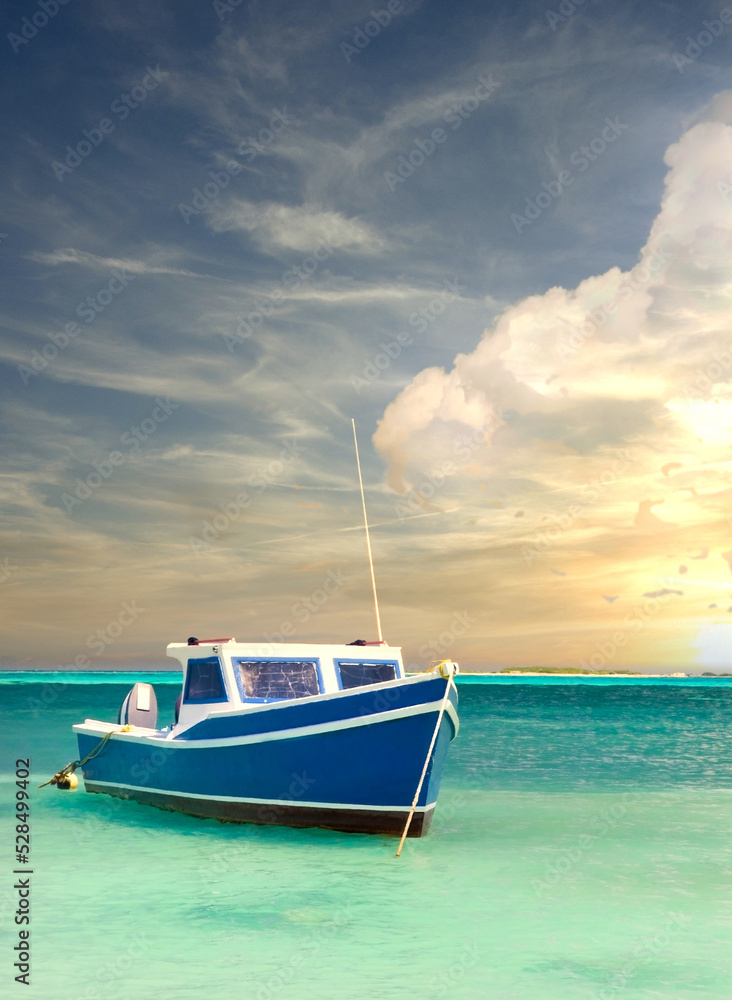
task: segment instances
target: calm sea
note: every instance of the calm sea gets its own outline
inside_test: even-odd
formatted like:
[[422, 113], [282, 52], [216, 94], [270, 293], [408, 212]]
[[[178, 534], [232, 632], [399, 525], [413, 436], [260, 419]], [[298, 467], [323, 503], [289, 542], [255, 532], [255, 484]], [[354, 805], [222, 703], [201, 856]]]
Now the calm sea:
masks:
[[[2, 890], [2, 994], [44, 1000], [337, 1000], [397, 1000], [445, 997], [498, 1000], [728, 1000], [732, 995], [732, 684], [728, 681], [590, 682], [514, 678], [497, 683], [463, 682], [460, 686], [461, 733], [453, 744], [432, 830], [425, 839], [409, 841], [397, 861], [394, 839], [327, 832], [221, 825], [106, 797], [34, 787], [77, 755], [70, 725], [87, 717], [115, 720], [118, 706], [135, 678], [3, 676], [0, 686], [4, 830], [10, 830], [15, 758], [32, 758], [32, 860], [31, 987], [13, 983], [14, 907], [12, 837], [4, 836]], [[170, 717], [177, 690], [170, 675], [156, 683], [161, 720]]]

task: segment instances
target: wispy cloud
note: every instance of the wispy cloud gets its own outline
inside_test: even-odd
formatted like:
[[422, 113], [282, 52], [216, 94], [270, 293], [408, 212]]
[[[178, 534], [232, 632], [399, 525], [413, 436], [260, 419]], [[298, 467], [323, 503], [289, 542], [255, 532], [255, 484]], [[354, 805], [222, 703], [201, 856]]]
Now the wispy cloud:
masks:
[[360, 220], [346, 217], [338, 212], [303, 206], [292, 207], [275, 203], [260, 204], [234, 199], [212, 206], [212, 226], [217, 232], [240, 230], [252, 234], [255, 240], [267, 247], [310, 253], [323, 240], [336, 249], [369, 254], [381, 252], [387, 245], [387, 241], [376, 232], [372, 226]]
[[69, 247], [49, 252], [34, 251], [26, 255], [27, 259], [52, 266], [73, 264], [99, 271], [107, 271], [115, 268], [134, 274], [145, 274], [150, 275], [162, 274], [186, 277], [212, 277], [162, 263], [157, 263], [153, 261], [163, 255], [153, 255], [153, 260], [147, 261], [137, 259], [104, 257], [88, 252]]
[[[3, 634], [6, 658], [27, 658], [30, 622], [39, 663], [65, 659], [132, 594], [152, 608], [113, 652], [123, 662], [160, 662], [166, 640], [190, 634], [195, 620], [257, 636], [277, 628], [286, 607], [332, 564], [364, 568], [349, 419], [357, 418], [386, 630], [414, 662], [427, 634], [465, 608], [478, 622], [454, 650], [457, 659], [477, 665], [582, 657], [600, 635], [623, 623], [662, 579], [706, 550], [704, 580], [729, 581], [729, 443], [732, 403], [724, 352], [729, 329], [729, 205], [717, 183], [732, 185], [728, 69], [720, 42], [680, 74], [672, 57], [689, 33], [687, 8], [675, 0], [660, 9], [620, 3], [610, 18], [586, 4], [553, 31], [542, 8], [411, 4], [348, 63], [341, 48], [372, 15], [357, 2], [236, 5], [223, 19], [209, 2], [181, 11], [165, 0], [158, 4], [73, 6], [0, 70], [23, 102], [3, 111], [6, 156], [0, 169], [1, 263], [6, 280], [0, 327], [4, 456], [0, 552], [18, 566], [2, 595], [15, 631]], [[622, 648], [625, 663], [694, 663], [696, 628], [722, 624], [727, 613], [697, 584], [669, 603]], [[195, 564], [188, 539], [292, 439], [304, 450]], [[180, 406], [80, 507], [63, 504], [122, 441], [168, 397]], [[307, 634], [333, 638], [369, 631], [368, 581], [346, 589]], [[113, 100], [140, 84], [149, 62], [169, 75], [103, 142], [87, 150]], [[519, 235], [510, 214], [551, 189], [569, 164], [575, 180]], [[582, 172], [569, 158], [618, 116], [628, 129]], [[435, 127], [450, 135], [392, 192], [383, 175], [429, 140]], [[81, 144], [82, 162], [59, 183], [50, 164]], [[298, 280], [287, 280], [323, 240], [331, 249]], [[481, 75], [500, 83], [487, 100], [474, 96]], [[134, 279], [110, 299], [112, 271]], [[440, 296], [448, 280], [462, 289], [448, 303]], [[196, 211], [181, 217], [197, 189]]]

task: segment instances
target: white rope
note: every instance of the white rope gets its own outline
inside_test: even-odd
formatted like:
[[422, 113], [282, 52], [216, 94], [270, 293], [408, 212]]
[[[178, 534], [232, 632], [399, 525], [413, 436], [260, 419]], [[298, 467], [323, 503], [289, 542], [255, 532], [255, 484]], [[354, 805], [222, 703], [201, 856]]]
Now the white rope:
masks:
[[352, 424], [357, 465], [361, 496], [366, 539], [373, 595], [378, 640], [382, 643], [383, 639], [379, 610], [375, 576], [366, 507], [357, 438], [355, 421], [352, 417]]
[[[438, 717], [424, 764], [422, 772], [416, 792], [395, 857], [399, 857], [406, 839], [417, 804], [433, 750], [438, 734], [449, 696], [450, 688], [453, 675], [451, 671], [447, 679], [447, 684], [445, 694], [439, 712]], [[439, 666], [441, 674], [441, 669], [445, 661], [443, 661]]]

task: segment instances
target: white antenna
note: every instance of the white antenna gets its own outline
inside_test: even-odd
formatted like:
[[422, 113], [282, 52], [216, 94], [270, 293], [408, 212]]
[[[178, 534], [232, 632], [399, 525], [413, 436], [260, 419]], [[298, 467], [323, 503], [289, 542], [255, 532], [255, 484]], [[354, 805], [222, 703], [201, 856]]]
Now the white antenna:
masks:
[[377, 632], [379, 641], [383, 643], [383, 638], [381, 626], [376, 586], [370, 538], [365, 501], [356, 430], [355, 420], [352, 417], [352, 424], [356, 457], [362, 503], [365, 530], [372, 585]]

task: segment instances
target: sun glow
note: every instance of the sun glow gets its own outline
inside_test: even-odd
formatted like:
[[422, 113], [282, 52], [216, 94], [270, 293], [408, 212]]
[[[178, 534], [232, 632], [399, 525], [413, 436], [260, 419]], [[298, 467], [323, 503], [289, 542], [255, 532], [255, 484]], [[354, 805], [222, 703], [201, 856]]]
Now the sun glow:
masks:
[[692, 434], [709, 446], [723, 446], [732, 442], [732, 400], [729, 396], [728, 386], [716, 385], [712, 388], [712, 396], [707, 399], [674, 399], [667, 402], [666, 407], [673, 412], [679, 422]]
[[697, 654], [696, 661], [696, 666], [707, 669], [732, 670], [732, 624], [711, 624], [704, 626], [698, 630], [694, 642]]

